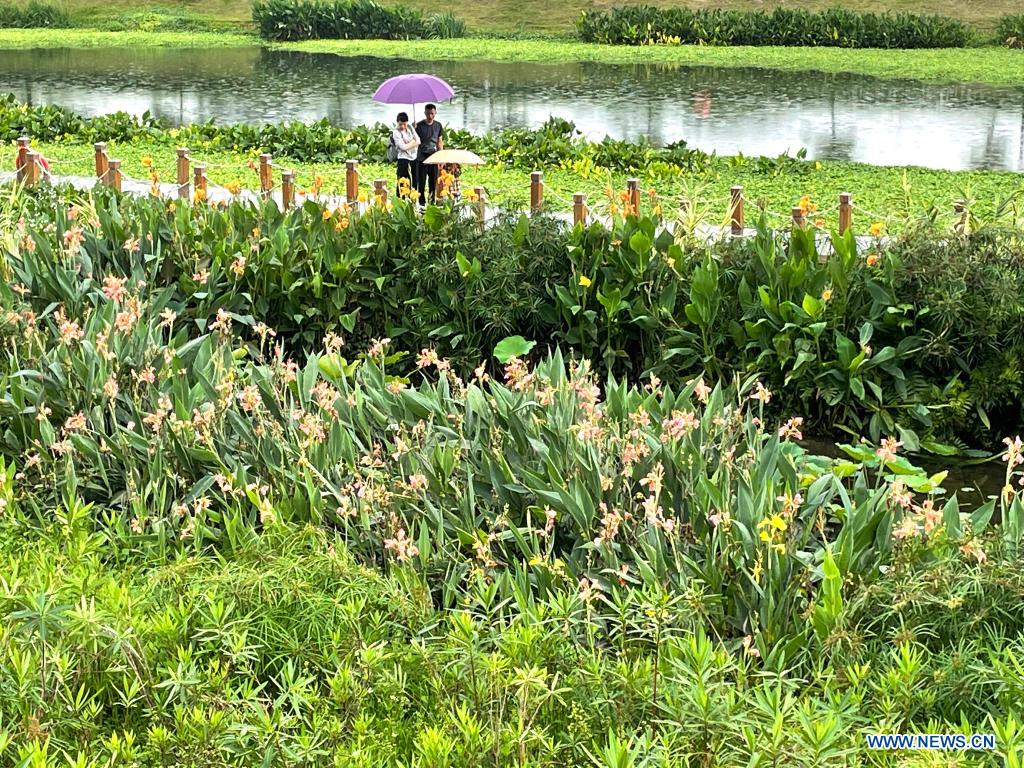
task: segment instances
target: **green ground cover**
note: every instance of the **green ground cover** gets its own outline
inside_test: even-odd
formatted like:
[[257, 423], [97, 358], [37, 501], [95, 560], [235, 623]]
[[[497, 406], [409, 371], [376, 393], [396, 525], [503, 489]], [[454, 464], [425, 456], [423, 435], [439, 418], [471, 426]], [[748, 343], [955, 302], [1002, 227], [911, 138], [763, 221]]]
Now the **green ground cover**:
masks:
[[[996, 751], [957, 755], [958, 768], [1012, 767], [1024, 751], [1013, 654], [1020, 654], [1022, 572], [994, 554], [983, 567], [951, 555], [928, 567], [903, 553], [899, 570], [855, 594], [842, 608], [834, 650], [817, 646], [804, 652], [821, 660], [821, 673], [778, 672], [738, 641], [721, 642], [693, 629], [676, 599], [649, 588], [610, 586], [608, 596], [565, 586], [522, 604], [495, 605], [482, 582], [469, 592], [461, 611], [438, 610], [426, 599], [431, 583], [414, 568], [391, 563], [387, 577], [354, 561], [341, 534], [299, 523], [271, 522], [218, 551], [181, 540], [163, 554], [153, 547], [152, 519], [142, 535], [94, 523], [99, 510], [57, 507], [37, 515], [25, 512], [26, 482], [20, 481], [0, 526], [0, 566], [8, 578], [0, 605], [0, 682], [7, 692], [0, 702], [0, 765], [49, 767], [84, 766], [282, 768], [286, 766], [484, 768], [513, 764], [546, 768], [770, 765], [772, 760], [797, 768], [927, 768], [935, 762], [912, 753], [866, 753], [864, 733], [935, 728], [961, 732], [958, 710], [982, 733], [997, 733]], [[623, 600], [621, 632], [587, 621], [602, 600]], [[894, 604], [907, 606], [900, 627]]]
[[888, 78], [905, 78], [947, 82], [971, 82], [1017, 86], [1024, 81], [1024, 51], [999, 48], [892, 51], [773, 47], [627, 46], [605, 46], [569, 41], [549, 41], [527, 40], [505, 41], [461, 39], [441, 41], [414, 41], [399, 43], [384, 41], [313, 41], [289, 44], [289, 49], [345, 55], [399, 56], [412, 58], [471, 59], [510, 61], [591, 61], [609, 63], [652, 63], [731, 67], [752, 67], [798, 71], [845, 72]]
[[[315, 41], [281, 44], [282, 48], [347, 56], [367, 56], [430, 59], [557, 62], [590, 61], [609, 63], [646, 63], [778, 69], [797, 71], [846, 72], [895, 79], [911, 78], [938, 82], [966, 82], [1015, 86], [1024, 81], [1024, 51], [993, 47], [973, 49], [890, 51], [771, 47], [605, 46], [565, 40], [504, 40], [472, 38], [440, 41]], [[75, 29], [67, 30], [0, 30], [0, 48], [148, 46], [199, 47], [260, 45], [261, 41], [253, 35], [229, 32], [113, 32]]]

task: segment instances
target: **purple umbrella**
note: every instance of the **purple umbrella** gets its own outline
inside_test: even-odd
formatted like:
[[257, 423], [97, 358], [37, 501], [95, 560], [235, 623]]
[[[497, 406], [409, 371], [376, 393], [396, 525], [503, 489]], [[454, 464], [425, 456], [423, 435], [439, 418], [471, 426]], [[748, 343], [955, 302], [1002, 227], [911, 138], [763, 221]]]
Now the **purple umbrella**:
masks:
[[413, 104], [436, 101], [443, 101], [453, 98], [454, 92], [451, 86], [442, 79], [432, 75], [424, 74], [408, 74], [392, 77], [380, 85], [373, 96], [373, 100], [388, 104]]

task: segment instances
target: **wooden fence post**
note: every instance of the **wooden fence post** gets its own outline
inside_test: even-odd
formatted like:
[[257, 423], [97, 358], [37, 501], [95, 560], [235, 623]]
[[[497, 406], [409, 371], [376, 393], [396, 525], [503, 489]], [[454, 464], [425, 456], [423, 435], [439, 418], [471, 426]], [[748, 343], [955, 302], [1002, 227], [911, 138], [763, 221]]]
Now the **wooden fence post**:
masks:
[[178, 197], [181, 199], [187, 199], [190, 194], [189, 170], [190, 161], [188, 148], [182, 147], [177, 149], [177, 175]]
[[106, 153], [107, 144], [104, 142], [98, 142], [94, 144], [95, 160], [95, 172], [98, 179], [103, 183], [107, 183], [108, 159]]
[[269, 199], [271, 195], [273, 187], [272, 166], [272, 155], [268, 153], [262, 153], [259, 158], [259, 178], [261, 194], [264, 199]]
[[27, 177], [28, 152], [30, 151], [30, 138], [23, 136], [17, 139], [16, 177], [18, 182], [24, 182]]
[[205, 169], [205, 164], [198, 163], [193, 166], [193, 187], [196, 198], [196, 202], [200, 202], [206, 199], [207, 195], [207, 181]]
[[639, 178], [629, 178], [627, 181], [627, 192], [628, 200], [632, 215], [639, 216], [640, 201], [639, 186]]
[[803, 229], [806, 224], [805, 212], [800, 206], [796, 206], [792, 208], [792, 218], [794, 227]]
[[575, 193], [573, 196], [573, 219], [574, 225], [581, 225], [586, 226], [586, 217], [587, 219], [585, 200], [587, 199], [583, 193]]
[[[358, 161], [354, 160], [346, 160], [346, 200], [349, 205], [355, 205], [358, 201]], [[412, 187], [415, 188], [415, 183]]]
[[26, 186], [34, 186], [39, 180], [39, 171], [40, 167], [39, 158], [39, 153], [33, 150], [26, 151], [26, 159], [25, 180]]
[[374, 204], [384, 207], [386, 206], [388, 200], [387, 183], [385, 179], [377, 179], [373, 181], [374, 197]]
[[744, 228], [744, 208], [743, 187], [738, 185], [731, 187], [731, 233], [734, 235], [742, 235]]
[[962, 199], [956, 199], [953, 205], [955, 218], [953, 226], [954, 230], [957, 234], [965, 234], [967, 227], [967, 222], [968, 216], [966, 208], [966, 201]]
[[294, 206], [295, 192], [295, 186], [294, 186], [295, 172], [293, 169], [288, 171], [283, 171], [281, 175], [282, 199], [282, 210], [286, 211], [290, 209]]
[[107, 162], [107, 168], [106, 175], [108, 178], [108, 183], [116, 192], [122, 192], [122, 186], [121, 161], [116, 159], [109, 159]]
[[484, 187], [478, 186], [473, 188], [476, 198], [475, 204], [476, 212], [481, 232], [485, 230], [486, 224], [486, 196]]
[[852, 228], [852, 196], [849, 192], [844, 192], [839, 194], [839, 219], [838, 230], [840, 235], [844, 234]]
[[530, 209], [531, 215], [535, 215], [541, 212], [543, 205], [543, 173], [539, 171], [535, 171], [531, 173], [530, 194]]

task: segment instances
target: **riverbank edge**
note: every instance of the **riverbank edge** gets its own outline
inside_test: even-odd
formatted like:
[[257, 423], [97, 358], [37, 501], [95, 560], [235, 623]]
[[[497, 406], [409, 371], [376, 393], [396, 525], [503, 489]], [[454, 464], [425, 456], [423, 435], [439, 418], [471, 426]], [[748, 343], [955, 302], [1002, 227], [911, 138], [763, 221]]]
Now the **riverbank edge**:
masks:
[[0, 49], [133, 47], [137, 46], [174, 48], [267, 46], [275, 49], [353, 57], [360, 56], [422, 60], [468, 60], [501, 62], [643, 64], [744, 68], [863, 75], [879, 78], [1019, 87], [1024, 81], [1024, 51], [996, 47], [957, 49], [901, 50], [775, 47], [647, 46], [612, 46], [568, 41], [529, 39], [505, 40], [477, 37], [449, 40], [388, 41], [382, 40], [324, 40], [269, 44], [255, 35], [231, 32], [117, 32], [81, 29], [0, 30]]

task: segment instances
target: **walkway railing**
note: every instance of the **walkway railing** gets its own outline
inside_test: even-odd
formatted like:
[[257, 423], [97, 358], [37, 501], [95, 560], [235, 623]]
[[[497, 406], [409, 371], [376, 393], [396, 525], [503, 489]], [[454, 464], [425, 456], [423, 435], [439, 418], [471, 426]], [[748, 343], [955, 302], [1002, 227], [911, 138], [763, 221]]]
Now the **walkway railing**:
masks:
[[[389, 182], [384, 179], [364, 180], [359, 169], [359, 161], [352, 159], [345, 161], [345, 196], [320, 194], [318, 189], [311, 195], [297, 191], [295, 169], [281, 170], [279, 184], [273, 179], [276, 166], [270, 153], [260, 154], [258, 164], [249, 162], [256, 174], [258, 188], [224, 187], [211, 181], [207, 174], [207, 168], [229, 166], [193, 161], [189, 147], [179, 147], [176, 151], [176, 179], [174, 185], [160, 184], [155, 173], [146, 181], [125, 176], [119, 159], [109, 157], [106, 142], [96, 142], [93, 148], [95, 179], [119, 191], [213, 202], [235, 199], [273, 200], [285, 211], [295, 206], [297, 197], [311, 198], [326, 205], [360, 208], [369, 203], [387, 204]], [[628, 178], [625, 191], [609, 193], [608, 214], [641, 213], [643, 195], [647, 195], [652, 212], [660, 212], [664, 203], [672, 205], [685, 218], [695, 203], [686, 197], [661, 199], [654, 190], [642, 190], [639, 178]], [[17, 141], [16, 181], [29, 187], [44, 181], [73, 181], [74, 177], [53, 175], [48, 165], [80, 162], [86, 158], [50, 160], [31, 148], [30, 137], [22, 136]], [[743, 186], [732, 186], [727, 198], [710, 202], [724, 203], [727, 210], [726, 225], [720, 233], [739, 237], [750, 232], [745, 223], [746, 201]], [[805, 198], [785, 215], [759, 206], [756, 211], [783, 226], [806, 228], [809, 214], [820, 217], [822, 213]], [[576, 192], [569, 201], [553, 194], [549, 195], [571, 212], [569, 222], [585, 225], [594, 215], [583, 192]], [[532, 217], [545, 211], [546, 189], [542, 170], [529, 175], [529, 212]], [[828, 212], [837, 214], [838, 230], [841, 235], [852, 228], [855, 208], [851, 192], [841, 192], [836, 206]], [[467, 197], [482, 227], [499, 212], [487, 213], [487, 195], [484, 187], [476, 186]], [[969, 215], [965, 200], [953, 202], [954, 231], [966, 232]], [[886, 218], [856, 207], [878, 223]]]

